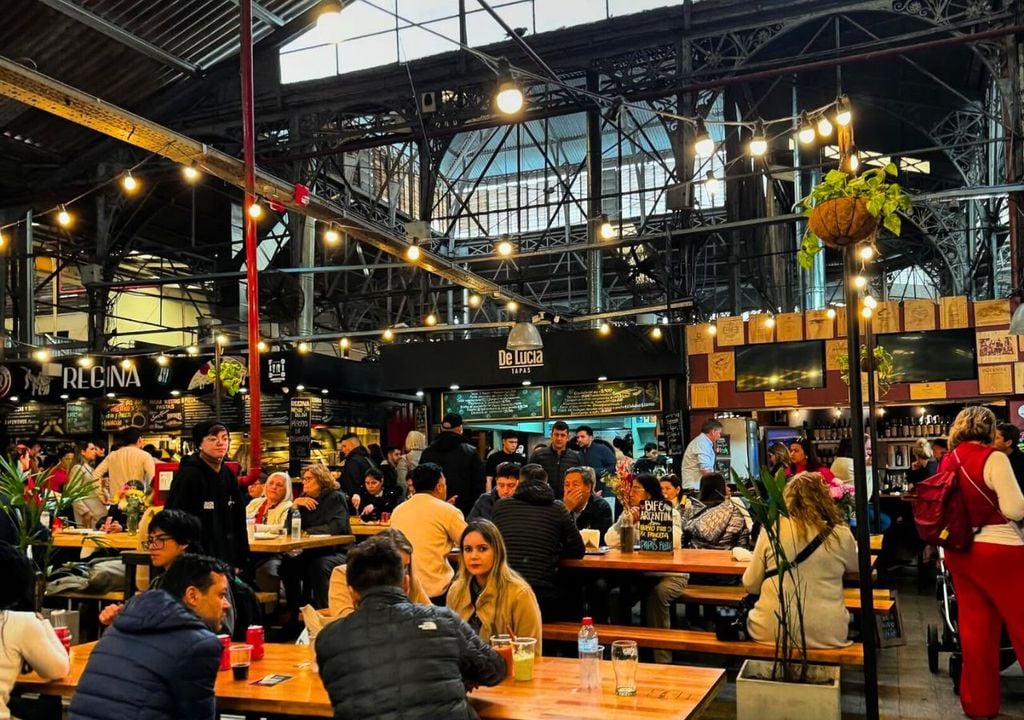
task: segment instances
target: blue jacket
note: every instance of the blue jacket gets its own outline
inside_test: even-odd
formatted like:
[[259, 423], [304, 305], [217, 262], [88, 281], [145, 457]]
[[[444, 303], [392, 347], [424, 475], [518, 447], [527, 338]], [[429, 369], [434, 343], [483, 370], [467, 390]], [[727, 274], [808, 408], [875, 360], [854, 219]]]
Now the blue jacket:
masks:
[[595, 470], [597, 480], [600, 486], [605, 486], [601, 479], [608, 474], [614, 475], [616, 471], [616, 458], [613, 450], [602, 443], [594, 440], [586, 450], [581, 450], [582, 462]]
[[471, 510], [466, 520], [471, 521], [475, 519], [482, 519], [491, 520], [493, 509], [495, 504], [499, 499], [496, 488], [491, 491], [480, 495]]
[[214, 689], [222, 647], [217, 637], [202, 620], [184, 605], [161, 589], [143, 593], [131, 599], [94, 649], [82, 675], [70, 707], [70, 720], [214, 720], [216, 715]]

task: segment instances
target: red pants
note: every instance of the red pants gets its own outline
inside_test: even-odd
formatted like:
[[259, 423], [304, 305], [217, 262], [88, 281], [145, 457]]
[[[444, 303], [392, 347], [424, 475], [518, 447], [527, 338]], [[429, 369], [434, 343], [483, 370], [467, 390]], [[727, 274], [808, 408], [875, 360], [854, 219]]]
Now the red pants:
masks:
[[963, 657], [960, 699], [965, 714], [974, 717], [996, 717], [1000, 710], [999, 648], [1002, 626], [1004, 622], [1019, 662], [1024, 666], [1024, 546], [1008, 546], [976, 541], [967, 552], [945, 552], [945, 562], [952, 576], [958, 607], [959, 636]]

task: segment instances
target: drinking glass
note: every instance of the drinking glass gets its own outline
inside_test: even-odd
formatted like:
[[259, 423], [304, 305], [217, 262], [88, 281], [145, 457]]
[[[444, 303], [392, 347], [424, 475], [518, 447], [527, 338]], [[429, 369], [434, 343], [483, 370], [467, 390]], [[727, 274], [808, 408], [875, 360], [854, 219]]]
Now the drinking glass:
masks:
[[230, 662], [234, 680], [239, 681], [248, 679], [252, 646], [248, 644], [236, 644], [230, 646]]
[[506, 679], [513, 677], [513, 648], [511, 635], [506, 634], [501, 634], [490, 637], [490, 646], [501, 655], [506, 665]]
[[636, 680], [636, 675], [638, 663], [638, 649], [636, 641], [613, 641], [612, 646], [612, 659], [616, 685], [616, 695], [629, 696], [635, 695], [637, 691]]
[[513, 649], [513, 676], [516, 681], [527, 681], [532, 680], [536, 646], [536, 638], [520, 637], [512, 641]]

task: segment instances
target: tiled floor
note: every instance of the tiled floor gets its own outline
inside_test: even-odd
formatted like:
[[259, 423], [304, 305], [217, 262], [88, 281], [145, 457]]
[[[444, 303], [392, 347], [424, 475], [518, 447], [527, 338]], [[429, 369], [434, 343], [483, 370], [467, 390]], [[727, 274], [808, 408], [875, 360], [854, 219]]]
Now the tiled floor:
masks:
[[[919, 594], [915, 581], [900, 584], [899, 600], [907, 643], [904, 647], [882, 648], [879, 663], [879, 682], [880, 712], [882, 718], [908, 720], [963, 720], [964, 716], [947, 674], [948, 654], [940, 654], [940, 673], [934, 676], [928, 671], [925, 640], [925, 626], [940, 621], [933, 593]], [[1003, 704], [1001, 718], [1024, 719], [1024, 675], [1017, 664], [1003, 672]], [[864, 675], [860, 670], [844, 668], [842, 672], [843, 720], [856, 720], [865, 717], [863, 695]], [[711, 707], [702, 717], [706, 720], [723, 720], [736, 718], [735, 699], [735, 669], [729, 673], [729, 681]]]

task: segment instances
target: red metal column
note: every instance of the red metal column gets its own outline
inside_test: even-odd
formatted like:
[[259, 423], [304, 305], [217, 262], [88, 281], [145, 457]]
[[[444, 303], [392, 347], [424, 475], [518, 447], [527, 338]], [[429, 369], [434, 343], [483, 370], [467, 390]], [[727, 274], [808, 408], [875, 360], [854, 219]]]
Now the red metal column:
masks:
[[245, 197], [243, 210], [247, 289], [247, 329], [250, 401], [251, 405], [251, 418], [249, 430], [250, 448], [250, 482], [258, 480], [260, 474], [261, 456], [261, 417], [260, 354], [258, 346], [260, 335], [256, 234], [256, 220], [251, 217], [248, 210], [256, 200], [255, 191], [255, 141], [254, 120], [252, 0], [240, 0], [241, 14], [241, 91]]

